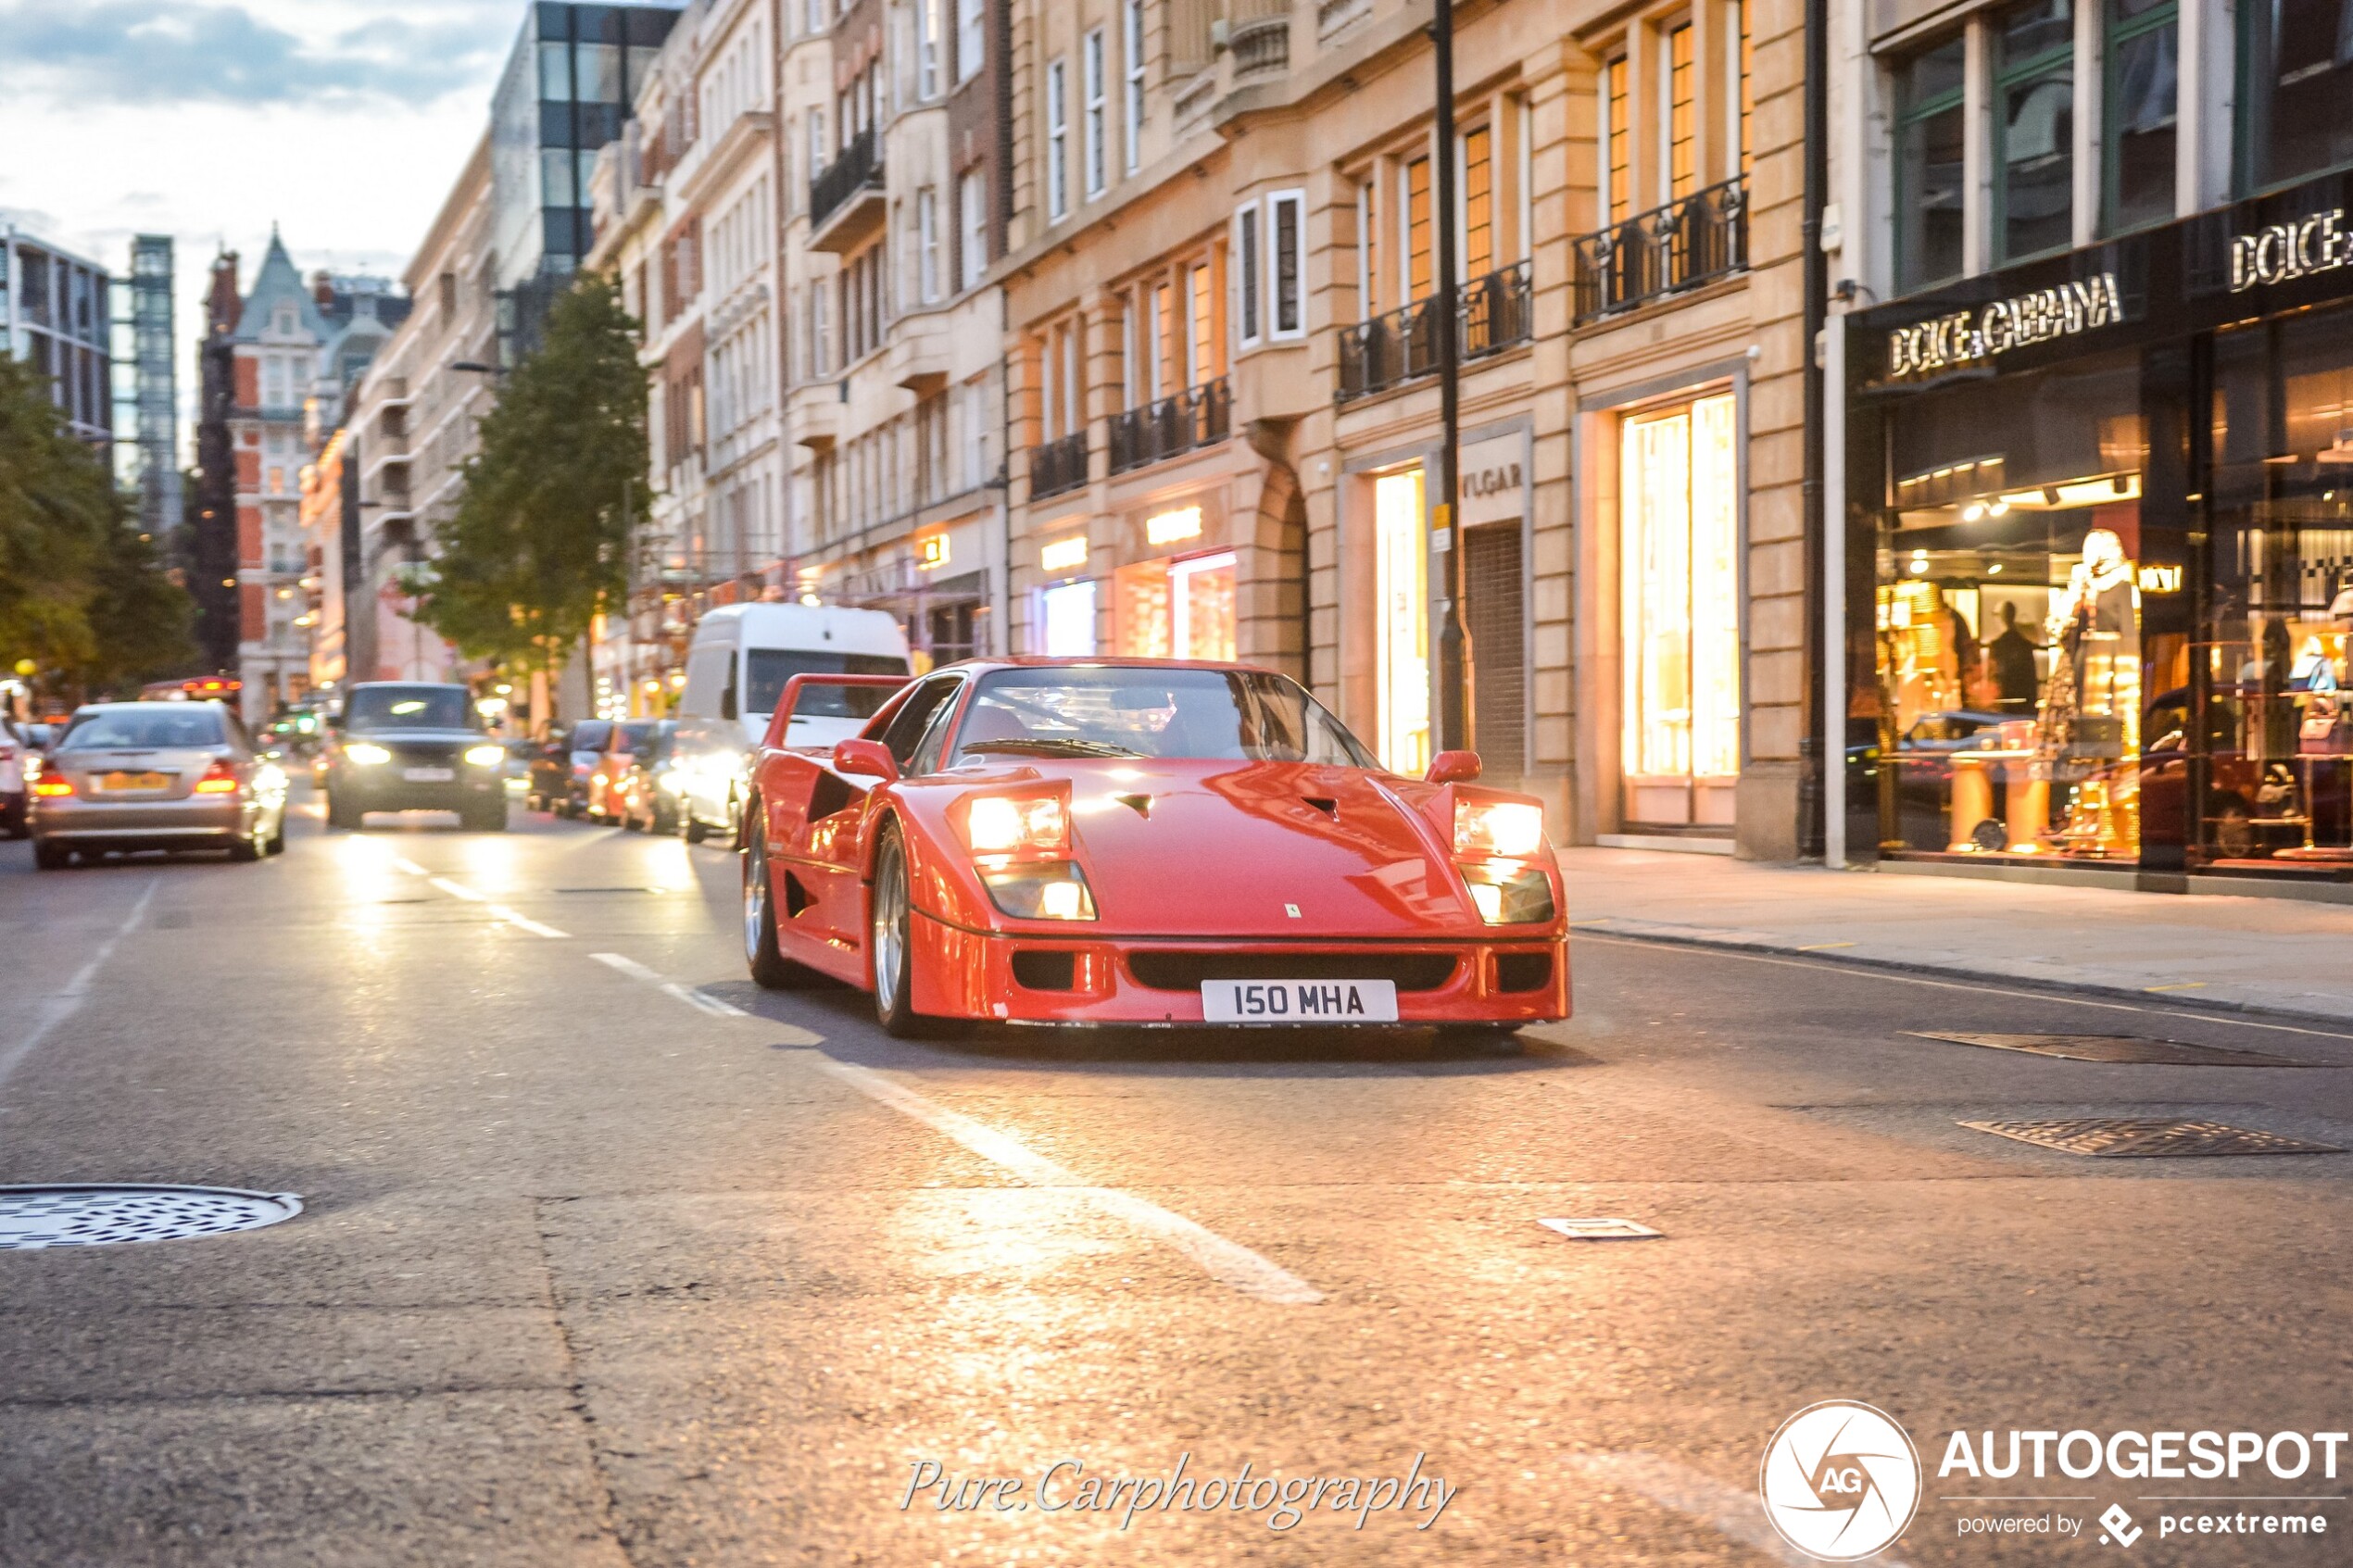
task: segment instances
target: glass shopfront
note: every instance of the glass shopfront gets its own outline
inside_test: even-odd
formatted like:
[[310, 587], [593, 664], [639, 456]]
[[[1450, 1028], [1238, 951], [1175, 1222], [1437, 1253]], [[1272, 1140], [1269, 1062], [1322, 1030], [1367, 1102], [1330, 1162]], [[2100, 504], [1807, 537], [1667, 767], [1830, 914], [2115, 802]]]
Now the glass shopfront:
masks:
[[1376, 746], [1384, 766], [1409, 777], [1423, 774], [1431, 760], [1428, 563], [1429, 537], [1426, 520], [1423, 472], [1416, 468], [1378, 477], [1374, 483], [1376, 595], [1377, 704]]
[[2114, 863], [2147, 872], [2353, 879], [2353, 224], [2343, 220], [2345, 176], [1862, 313], [1849, 324], [1845, 818], [1851, 852], [2013, 864]]

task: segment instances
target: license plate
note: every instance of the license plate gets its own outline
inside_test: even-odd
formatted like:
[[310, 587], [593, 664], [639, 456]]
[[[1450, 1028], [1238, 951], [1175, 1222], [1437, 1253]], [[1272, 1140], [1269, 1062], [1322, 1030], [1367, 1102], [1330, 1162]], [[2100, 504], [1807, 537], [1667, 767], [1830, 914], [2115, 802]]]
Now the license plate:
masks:
[[1329, 981], [1292, 980], [1245, 981], [1217, 980], [1202, 983], [1202, 995], [1204, 1020], [1214, 1022], [1263, 1023], [1395, 1022], [1398, 1019], [1395, 986], [1390, 980], [1359, 980]]
[[417, 783], [440, 783], [452, 782], [455, 778], [455, 770], [448, 768], [424, 767], [411, 767], [404, 770], [403, 776], [406, 781]]
[[148, 793], [163, 791], [170, 787], [174, 775], [151, 771], [134, 772], [119, 771], [105, 773], [99, 781], [100, 793]]

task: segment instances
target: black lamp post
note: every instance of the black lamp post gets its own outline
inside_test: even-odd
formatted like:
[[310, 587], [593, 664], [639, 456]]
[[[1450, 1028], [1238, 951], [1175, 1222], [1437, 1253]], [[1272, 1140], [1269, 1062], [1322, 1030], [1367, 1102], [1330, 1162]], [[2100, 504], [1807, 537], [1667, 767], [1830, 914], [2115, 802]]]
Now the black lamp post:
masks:
[[1436, 79], [1436, 302], [1441, 431], [1437, 495], [1431, 508], [1433, 551], [1444, 555], [1438, 666], [1440, 749], [1465, 749], [1476, 746], [1472, 713], [1473, 653], [1463, 618], [1461, 532], [1457, 514], [1458, 497], [1460, 298], [1456, 248], [1455, 136], [1452, 0], [1435, 0], [1431, 31]]

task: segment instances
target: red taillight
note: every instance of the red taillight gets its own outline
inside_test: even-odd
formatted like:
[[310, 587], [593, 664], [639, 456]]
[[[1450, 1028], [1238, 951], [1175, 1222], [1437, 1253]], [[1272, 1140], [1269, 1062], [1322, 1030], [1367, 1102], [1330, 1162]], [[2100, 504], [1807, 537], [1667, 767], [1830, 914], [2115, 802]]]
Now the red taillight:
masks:
[[54, 798], [73, 797], [75, 788], [69, 780], [60, 777], [42, 777], [32, 784], [32, 793], [38, 797]]
[[201, 795], [233, 793], [240, 787], [241, 782], [225, 759], [215, 759], [194, 787], [195, 793]]

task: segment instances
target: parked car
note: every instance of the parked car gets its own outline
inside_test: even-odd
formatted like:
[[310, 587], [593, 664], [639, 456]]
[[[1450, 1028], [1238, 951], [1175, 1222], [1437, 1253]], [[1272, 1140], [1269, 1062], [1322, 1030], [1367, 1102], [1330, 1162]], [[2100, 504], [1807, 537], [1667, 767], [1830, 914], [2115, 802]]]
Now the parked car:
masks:
[[589, 778], [604, 750], [612, 728], [610, 721], [587, 720], [552, 729], [533, 760], [526, 803], [531, 809], [547, 810], [560, 816], [574, 816], [585, 809]]
[[1420, 780], [1394, 775], [1302, 687], [1277, 672], [1221, 663], [1029, 659], [962, 664], [900, 689], [857, 738], [819, 748], [767, 744], [757, 753], [742, 855], [746, 960], [756, 983], [784, 988], [824, 975], [871, 989], [881, 1026], [905, 1035], [951, 1019], [1035, 1023], [1419, 1024], [1475, 1037], [1568, 1016], [1570, 1004], [1562, 879], [1536, 798], [1478, 786], [1476, 755], [1445, 751]]
[[0, 837], [23, 838], [29, 832], [27, 764], [38, 771], [31, 747], [20, 725], [0, 713]]
[[[739, 826], [749, 754], [767, 733], [770, 718], [788, 679], [797, 674], [911, 675], [913, 667], [903, 630], [897, 619], [883, 611], [781, 604], [723, 606], [705, 614], [696, 628], [678, 710], [680, 761], [684, 778], [679, 794], [680, 832], [690, 842], [699, 842], [714, 830], [734, 838]], [[870, 688], [842, 687], [815, 690], [791, 717], [787, 744], [825, 746], [857, 735], [887, 695]]]
[[424, 809], [457, 811], [467, 828], [476, 831], [503, 831], [508, 823], [503, 778], [506, 750], [484, 731], [468, 688], [463, 685], [411, 683], [366, 683], [350, 687], [332, 735], [326, 781], [328, 826], [334, 830], [359, 830], [369, 812]]
[[37, 865], [44, 870], [64, 868], [74, 856], [141, 849], [226, 848], [233, 859], [250, 861], [283, 849], [286, 777], [272, 759], [258, 754], [234, 715], [218, 701], [170, 701], [93, 704], [77, 710], [32, 783], [30, 822]]
[[619, 819], [624, 829], [639, 829], [659, 834], [675, 832], [677, 817], [677, 788], [683, 781], [676, 770], [676, 721], [662, 721], [632, 750], [629, 768], [619, 782]]
[[620, 826], [624, 820], [621, 791], [633, 765], [636, 748], [652, 734], [662, 720], [639, 719], [613, 722], [604, 747], [589, 773], [584, 811], [591, 820]]

